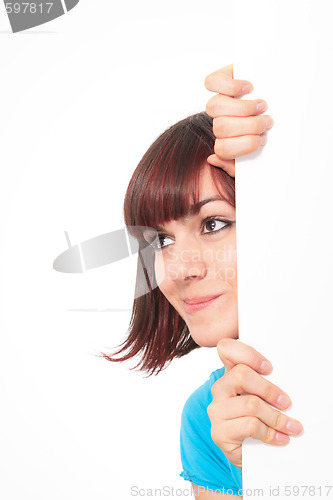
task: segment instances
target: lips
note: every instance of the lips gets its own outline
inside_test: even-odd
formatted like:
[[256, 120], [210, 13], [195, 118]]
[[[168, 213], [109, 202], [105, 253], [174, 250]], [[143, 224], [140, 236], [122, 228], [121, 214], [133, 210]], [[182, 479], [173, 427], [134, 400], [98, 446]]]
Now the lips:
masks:
[[216, 303], [214, 302], [220, 298], [223, 294], [219, 294], [221, 295], [213, 295], [202, 297], [195, 297], [191, 299], [185, 300], [183, 301], [184, 305], [184, 309], [187, 314], [192, 314], [205, 308], [209, 308], [211, 304]]
[[184, 299], [184, 301], [186, 304], [193, 305], [202, 303], [207, 302], [219, 296], [221, 294], [214, 294], [216, 295], [211, 295], [199, 297], [195, 297], [191, 299]]

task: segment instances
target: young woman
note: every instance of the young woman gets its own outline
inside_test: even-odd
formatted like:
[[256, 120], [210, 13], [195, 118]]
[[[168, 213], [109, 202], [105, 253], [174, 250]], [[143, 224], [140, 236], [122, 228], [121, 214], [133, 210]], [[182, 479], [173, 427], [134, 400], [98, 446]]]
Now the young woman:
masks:
[[[136, 290], [128, 338], [112, 356], [102, 353], [109, 361], [120, 361], [139, 356], [140, 360], [136, 366], [150, 374], [157, 373], [168, 365], [173, 358], [182, 356], [199, 347], [217, 347], [219, 355], [224, 366], [211, 374], [208, 380], [189, 397], [182, 412], [181, 431], [181, 456], [183, 467], [181, 475], [192, 483], [196, 498], [201, 499], [209, 497], [237, 498], [241, 495], [242, 441], [249, 436], [269, 444], [280, 445], [289, 441], [289, 436], [302, 432], [301, 424], [280, 412], [288, 408], [291, 402], [285, 392], [261, 376], [268, 374], [272, 367], [268, 360], [254, 349], [238, 340], [235, 185], [234, 178], [235, 158], [259, 149], [266, 141], [265, 131], [273, 125], [272, 118], [261, 114], [268, 108], [264, 101], [233, 99], [251, 91], [252, 85], [246, 81], [233, 79], [231, 64], [208, 76], [205, 83], [208, 89], [217, 93], [207, 104], [206, 113], [198, 113], [177, 123], [164, 132], [150, 147], [138, 165], [129, 183], [124, 202], [125, 222], [130, 233], [137, 238], [139, 245], [139, 261]], [[141, 295], [142, 279], [146, 279], [150, 287], [149, 292]], [[142, 256], [145, 251], [144, 275], [142, 271]]]

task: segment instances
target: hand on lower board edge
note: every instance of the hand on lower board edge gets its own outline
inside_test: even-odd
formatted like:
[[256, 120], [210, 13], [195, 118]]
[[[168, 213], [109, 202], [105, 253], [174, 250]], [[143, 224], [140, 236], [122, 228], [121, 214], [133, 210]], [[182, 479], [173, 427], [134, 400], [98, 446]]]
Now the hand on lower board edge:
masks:
[[213, 402], [206, 409], [211, 422], [211, 435], [214, 442], [223, 452], [228, 460], [238, 468], [242, 469], [242, 443], [245, 438], [250, 437], [271, 445], [283, 445], [289, 442], [289, 437], [301, 433], [303, 429], [302, 424], [296, 420], [271, 407], [271, 405], [281, 410], [285, 410], [291, 405], [291, 400], [285, 392], [262, 376], [270, 373], [272, 369], [271, 363], [255, 349], [235, 339], [225, 338], [218, 342], [217, 347], [220, 358], [225, 367], [225, 374], [213, 384], [212, 389]]

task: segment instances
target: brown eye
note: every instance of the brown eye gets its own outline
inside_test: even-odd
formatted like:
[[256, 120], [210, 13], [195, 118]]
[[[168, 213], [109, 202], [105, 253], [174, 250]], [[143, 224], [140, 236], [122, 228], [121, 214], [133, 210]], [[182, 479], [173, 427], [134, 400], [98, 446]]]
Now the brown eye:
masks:
[[204, 234], [211, 233], [216, 233], [225, 228], [225, 227], [230, 225], [230, 223], [216, 218], [210, 218], [212, 219], [205, 220], [203, 226], [204, 224], [204, 227], [208, 228], [208, 231], [204, 232]]
[[160, 250], [170, 245], [171, 244], [165, 244], [165, 240], [169, 240], [172, 241], [168, 236], [161, 234], [160, 234], [156, 236], [153, 241], [150, 242], [150, 244], [153, 248], [156, 251]]

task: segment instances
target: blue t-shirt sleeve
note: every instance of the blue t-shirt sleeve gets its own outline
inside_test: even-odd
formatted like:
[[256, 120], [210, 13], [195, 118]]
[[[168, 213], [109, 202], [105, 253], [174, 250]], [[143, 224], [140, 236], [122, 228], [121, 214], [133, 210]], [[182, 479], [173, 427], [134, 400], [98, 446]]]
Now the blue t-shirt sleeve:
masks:
[[187, 400], [182, 411], [180, 437], [180, 450], [183, 469], [180, 475], [185, 479], [196, 485], [216, 491], [220, 491], [227, 494], [241, 495], [242, 481], [242, 471], [229, 462], [220, 448], [214, 442], [211, 437], [211, 424], [207, 412], [207, 407], [212, 401], [211, 388], [214, 382], [224, 374], [224, 366], [211, 374], [209, 379], [195, 391], [191, 395]]

